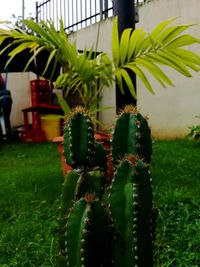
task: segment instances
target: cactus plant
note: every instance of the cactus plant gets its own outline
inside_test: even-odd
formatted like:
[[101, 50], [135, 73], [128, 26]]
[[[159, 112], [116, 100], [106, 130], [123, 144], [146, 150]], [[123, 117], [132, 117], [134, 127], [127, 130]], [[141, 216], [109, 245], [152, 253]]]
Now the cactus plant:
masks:
[[74, 110], [67, 120], [64, 132], [64, 151], [67, 163], [71, 165], [73, 169], [67, 173], [63, 186], [61, 201], [59, 225], [59, 235], [60, 255], [57, 262], [57, 267], [84, 267], [97, 266], [106, 267], [142, 267], [153, 267], [153, 257], [151, 223], [152, 213], [152, 190], [149, 166], [152, 151], [150, 129], [146, 120], [133, 106], [127, 106], [117, 118], [113, 134], [112, 146], [111, 151], [114, 173], [110, 185], [107, 178], [106, 153], [103, 147], [94, 141], [94, 126], [90, 117], [84, 109], [79, 107]]

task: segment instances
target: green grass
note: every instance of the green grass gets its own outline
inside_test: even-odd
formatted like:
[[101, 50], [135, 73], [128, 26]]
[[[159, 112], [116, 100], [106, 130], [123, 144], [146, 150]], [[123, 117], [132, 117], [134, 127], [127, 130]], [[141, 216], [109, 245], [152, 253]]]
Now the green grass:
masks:
[[[54, 266], [53, 262], [57, 253], [56, 239], [57, 211], [61, 189], [61, 184], [63, 180], [58, 152], [55, 144], [50, 143], [32, 144], [11, 143], [9, 144], [4, 144], [0, 152], [1, 165], [0, 166], [0, 267], [30, 267], [47, 267]], [[159, 210], [159, 214], [157, 222], [157, 233], [154, 251], [155, 251], [155, 267], [200, 267], [200, 196], [200, 142], [196, 143], [191, 141], [155, 141], [154, 146], [152, 169], [152, 175], [154, 183], [154, 201]]]
[[159, 214], [157, 224], [157, 234], [155, 248], [155, 267], [200, 267], [200, 142], [196, 143], [191, 141], [161, 141], [154, 144], [154, 153], [152, 167], [152, 175], [154, 182], [154, 197], [156, 205], [159, 209]]
[[5, 144], [0, 152], [1, 163], [0, 180], [0, 220], [1, 224], [0, 231], [0, 266], [16, 266], [20, 267], [25, 266], [53, 266], [52, 263], [56, 246], [55, 239], [53, 232], [55, 230], [56, 218], [57, 200], [61, 190], [62, 176], [59, 158], [57, 151], [56, 145], [48, 143], [42, 144], [21, 144]]

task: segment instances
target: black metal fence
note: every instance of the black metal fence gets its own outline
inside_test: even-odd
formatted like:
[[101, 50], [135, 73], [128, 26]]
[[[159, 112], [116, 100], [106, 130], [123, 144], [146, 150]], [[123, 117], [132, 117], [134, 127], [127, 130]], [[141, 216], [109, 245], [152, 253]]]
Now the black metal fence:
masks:
[[59, 20], [61, 16], [67, 31], [75, 31], [82, 28], [86, 27], [103, 19], [113, 16], [113, 4], [111, 0], [45, 0], [47, 1], [37, 2], [36, 5], [36, 21], [44, 20], [45, 21], [50, 20], [54, 21], [56, 29], [59, 27]]
[[[54, 21], [55, 25], [58, 30], [59, 27], [59, 19], [62, 18], [67, 32], [76, 31], [82, 28], [86, 27], [103, 19], [113, 16], [113, 0], [44, 0], [40, 2], [36, 2], [36, 19], [38, 22], [41, 20], [45, 21], [50, 20]], [[145, 0], [135, 0], [136, 6], [147, 1]]]

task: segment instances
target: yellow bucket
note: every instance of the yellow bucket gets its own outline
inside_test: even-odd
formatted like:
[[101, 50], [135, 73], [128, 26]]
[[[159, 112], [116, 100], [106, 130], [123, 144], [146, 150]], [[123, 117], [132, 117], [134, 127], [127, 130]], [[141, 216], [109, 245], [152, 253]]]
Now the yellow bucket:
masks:
[[40, 119], [41, 123], [41, 129], [45, 131], [46, 139], [48, 141], [52, 141], [55, 137], [60, 135], [60, 120], [64, 117], [61, 115], [55, 115], [51, 114], [49, 115], [41, 115]]

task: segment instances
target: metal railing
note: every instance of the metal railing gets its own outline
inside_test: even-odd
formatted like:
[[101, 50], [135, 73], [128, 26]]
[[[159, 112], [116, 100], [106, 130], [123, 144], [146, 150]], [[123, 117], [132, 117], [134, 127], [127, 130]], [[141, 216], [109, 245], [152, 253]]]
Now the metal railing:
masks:
[[45, 21], [50, 20], [54, 21], [56, 28], [59, 28], [59, 19], [62, 18], [66, 31], [70, 32], [72, 31], [76, 31], [82, 28], [86, 27], [103, 19], [113, 16], [113, 4], [111, 0], [48, 0], [40, 2], [36, 2], [36, 19], [38, 22], [41, 20]]
[[[51, 20], [54, 22], [56, 28], [59, 29], [59, 19], [62, 18], [65, 28], [67, 32], [73, 32], [90, 25], [99, 21], [113, 16], [114, 11], [113, 10], [113, 0], [44, 0], [40, 2], [36, 2], [36, 19], [38, 22], [42, 20], [44, 21]], [[137, 6], [141, 4], [146, 2], [148, 0], [135, 0]]]

